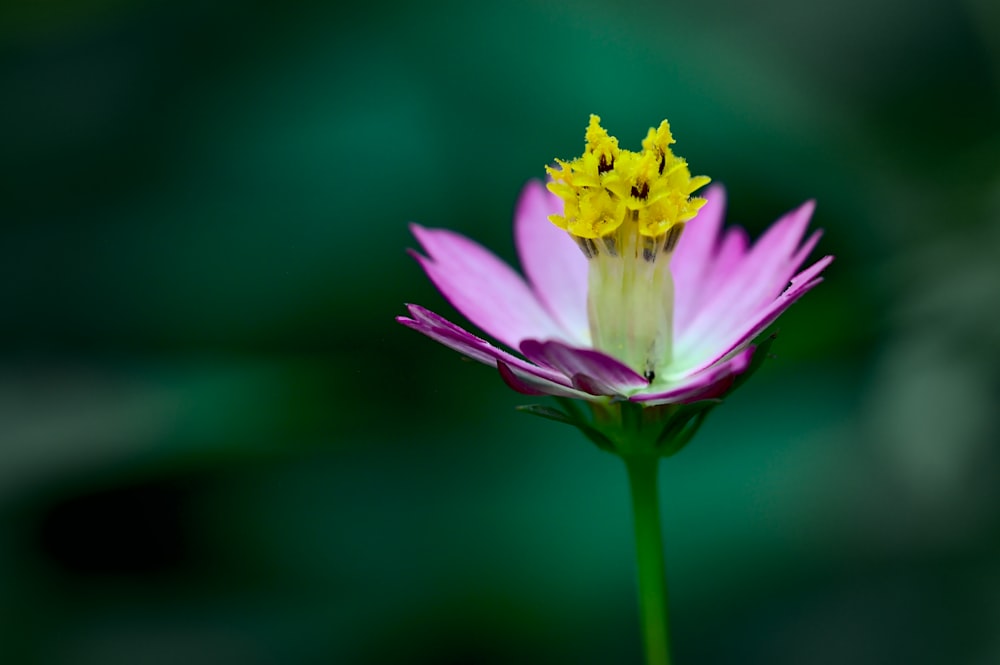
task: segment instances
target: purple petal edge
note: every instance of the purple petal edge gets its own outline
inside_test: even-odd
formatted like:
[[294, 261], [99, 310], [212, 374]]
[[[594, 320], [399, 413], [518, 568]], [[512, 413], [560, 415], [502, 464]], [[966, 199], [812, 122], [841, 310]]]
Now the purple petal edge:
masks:
[[596, 350], [575, 348], [554, 340], [544, 341], [529, 339], [521, 343], [520, 350], [528, 359], [543, 366], [550, 367], [573, 379], [572, 384], [578, 389], [597, 395], [625, 395], [646, 387], [649, 383], [645, 378], [613, 357]]
[[537, 396], [547, 394], [545, 391], [532, 385], [528, 382], [524, 381], [513, 372], [509, 365], [501, 361], [497, 361], [497, 368], [501, 378], [508, 387], [521, 394]]
[[545, 395], [590, 400], [595, 399], [595, 395], [590, 394], [542, 380], [535, 376], [521, 371], [501, 361], [497, 361], [497, 369], [502, 379], [507, 386], [519, 393], [529, 395]]
[[[395, 319], [403, 325], [419, 332], [467, 357], [487, 365], [496, 366], [501, 363], [520, 384], [526, 385], [536, 392], [526, 394], [546, 394], [576, 398], [593, 398], [575, 389], [571, 386], [567, 377], [550, 368], [536, 366], [498, 348], [429, 310], [417, 305], [408, 304], [407, 308], [412, 318], [400, 316]], [[506, 382], [508, 377], [501, 370], [501, 375]], [[526, 392], [512, 385], [519, 392]]]

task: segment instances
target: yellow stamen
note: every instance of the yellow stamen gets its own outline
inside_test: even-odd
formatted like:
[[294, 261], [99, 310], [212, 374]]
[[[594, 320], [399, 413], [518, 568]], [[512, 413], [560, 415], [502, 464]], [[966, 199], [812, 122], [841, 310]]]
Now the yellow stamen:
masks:
[[[580, 157], [568, 162], [556, 159], [558, 167], [545, 167], [553, 179], [547, 187], [564, 201], [564, 214], [549, 216], [554, 224], [579, 238], [597, 238], [617, 234], [619, 230], [656, 238], [662, 236], [672, 227], [693, 218], [706, 200], [690, 195], [711, 180], [704, 176], [692, 177], [685, 161], [673, 154], [669, 147], [674, 141], [667, 121], [663, 121], [657, 129], [650, 128], [639, 152], [619, 149], [617, 140], [601, 127], [599, 115], [591, 115], [586, 134], [586, 148]], [[634, 225], [635, 229], [621, 229], [626, 223]]]

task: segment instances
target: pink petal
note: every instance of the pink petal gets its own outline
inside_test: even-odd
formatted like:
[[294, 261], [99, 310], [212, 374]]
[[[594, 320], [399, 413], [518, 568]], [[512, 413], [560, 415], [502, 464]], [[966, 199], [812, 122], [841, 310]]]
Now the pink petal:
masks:
[[816, 277], [828, 266], [833, 262], [835, 256], [827, 255], [806, 269], [794, 276], [790, 281], [790, 285], [793, 285], [812, 281]]
[[683, 378], [666, 390], [632, 395], [628, 400], [642, 403], [650, 406], [659, 404], [689, 402], [718, 396], [720, 382], [727, 381], [746, 370], [756, 347], [749, 346], [726, 360]]
[[591, 349], [574, 348], [557, 341], [541, 341], [529, 339], [522, 342], [521, 351], [526, 357], [535, 362], [555, 369], [571, 378], [574, 387], [596, 395], [625, 395], [647, 386], [649, 381], [616, 359], [601, 352]]
[[713, 351], [692, 367], [690, 371], [697, 372], [712, 365], [742, 345], [749, 342], [766, 328], [795, 301], [822, 281], [818, 274], [831, 263], [834, 257], [828, 255], [792, 278], [789, 286], [782, 294], [763, 309], [734, 329], [725, 337], [719, 338], [710, 345]]
[[516, 348], [522, 339], [542, 337], [563, 339], [568, 337], [544, 308], [520, 275], [493, 254], [478, 244], [460, 235], [444, 230], [434, 230], [412, 225], [411, 230], [429, 256], [414, 254], [428, 276], [449, 302], [476, 326], [512, 348]]
[[[683, 328], [678, 328], [676, 351], [678, 357], [690, 357], [700, 354], [699, 350], [716, 348], [718, 339], [729, 337], [730, 333], [768, 307], [787, 285], [788, 281], [806, 256], [798, 247], [814, 207], [812, 201], [786, 215], [768, 229], [746, 255], [727, 257], [728, 264], [720, 260], [714, 263], [707, 279], [712, 285], [712, 289], [705, 292], [707, 297], [693, 318], [684, 322]], [[801, 249], [810, 249], [818, 238], [814, 236]]]
[[724, 232], [721, 244], [704, 277], [703, 293], [705, 296], [698, 305], [698, 311], [705, 309], [706, 305], [712, 301], [712, 296], [717, 293], [728, 280], [739, 271], [749, 252], [750, 240], [746, 230], [737, 226], [728, 229]]
[[823, 230], [815, 230], [802, 245], [790, 261], [790, 265], [793, 266], [792, 270], [793, 274], [803, 263], [818, 243], [823, 234]]
[[747, 254], [749, 239], [745, 230], [740, 227], [731, 227], [724, 232], [720, 246], [714, 256], [710, 257], [698, 284], [692, 286], [676, 285], [675, 299], [676, 305], [674, 325], [675, 339], [681, 339], [687, 332], [700, 313], [711, 307], [722, 286], [739, 270]]
[[515, 212], [515, 242], [522, 266], [540, 302], [576, 344], [589, 345], [590, 337], [587, 310], [588, 262], [576, 244], [565, 231], [558, 228], [548, 220], [548, 215], [561, 214], [563, 206], [560, 199], [548, 191], [540, 181], [529, 181], [523, 189]]
[[705, 276], [711, 264], [719, 239], [725, 208], [725, 189], [720, 185], [712, 185], [703, 196], [707, 201], [696, 216], [686, 224], [671, 261], [670, 267], [675, 283], [675, 322], [683, 322], [688, 320], [702, 298], [705, 288]]

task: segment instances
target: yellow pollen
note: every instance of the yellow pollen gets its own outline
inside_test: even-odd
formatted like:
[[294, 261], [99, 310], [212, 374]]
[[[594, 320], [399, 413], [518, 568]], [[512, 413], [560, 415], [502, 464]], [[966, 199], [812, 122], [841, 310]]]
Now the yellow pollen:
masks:
[[[706, 200], [690, 195], [711, 180], [707, 176], [691, 176], [686, 162], [673, 154], [669, 146], [675, 142], [665, 119], [657, 129], [650, 128], [639, 153], [620, 149], [616, 138], [609, 135], [601, 125], [599, 116], [591, 115], [585, 137], [586, 145], [583, 155], [571, 161], [556, 160], [558, 167], [545, 167], [553, 180], [547, 186], [564, 201], [564, 214], [549, 216], [550, 221], [578, 238], [587, 239], [600, 238], [614, 234], [620, 230], [652, 238], [660, 238], [673, 227], [694, 217]], [[626, 223], [635, 227], [627, 230], [622, 228]]]

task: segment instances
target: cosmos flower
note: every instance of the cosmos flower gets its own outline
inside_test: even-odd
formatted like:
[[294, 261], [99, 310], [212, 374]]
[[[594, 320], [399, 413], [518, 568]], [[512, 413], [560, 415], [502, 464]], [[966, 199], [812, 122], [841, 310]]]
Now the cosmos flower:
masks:
[[601, 127], [598, 116], [591, 116], [583, 156], [548, 167], [549, 183], [528, 182], [517, 204], [514, 222], [515, 242], [524, 277], [482, 246], [452, 231], [411, 226], [426, 255], [413, 253], [430, 279], [457, 311], [507, 349], [491, 343], [419, 305], [408, 305], [408, 315], [397, 320], [470, 358], [497, 368], [506, 385], [523, 394], [542, 394], [592, 401], [625, 400], [649, 406], [692, 402], [722, 396], [750, 363], [754, 341], [784, 310], [823, 279], [820, 275], [833, 259], [830, 255], [799, 271], [820, 237], [818, 230], [802, 241], [815, 205], [810, 201], [780, 218], [752, 246], [743, 228], [723, 228], [725, 196], [721, 186], [711, 186], [702, 199], [691, 195], [710, 181], [706, 176], [691, 176], [686, 162], [671, 152], [673, 139], [666, 121], [648, 134], [639, 153], [625, 150]]

